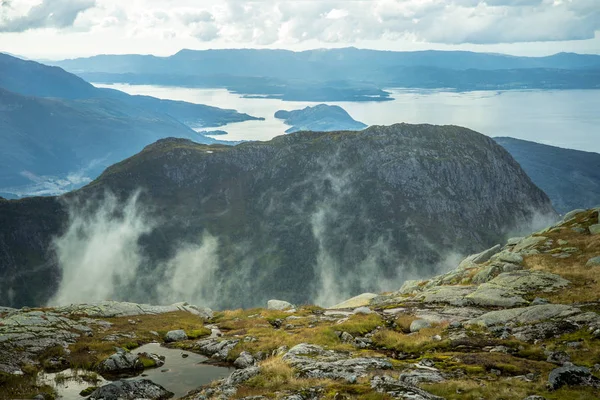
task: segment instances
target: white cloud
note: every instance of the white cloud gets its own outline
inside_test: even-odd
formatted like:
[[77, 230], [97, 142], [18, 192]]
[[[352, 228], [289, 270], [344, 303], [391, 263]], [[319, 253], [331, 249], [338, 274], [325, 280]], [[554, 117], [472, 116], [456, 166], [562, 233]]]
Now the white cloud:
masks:
[[21, 0], [0, 8], [0, 31], [13, 32], [31, 31], [40, 28], [51, 28], [56, 32], [75, 34], [73, 30], [80, 31], [80, 39], [101, 39], [117, 48], [127, 46], [134, 51], [140, 43], [134, 38], [154, 39], [152, 46], [144, 44], [143, 49], [173, 49], [202, 46], [225, 47], [268, 46], [282, 48], [349, 45], [371, 42], [388, 43], [389, 47], [399, 46], [410, 47], [422, 44], [438, 47], [449, 45], [478, 45], [493, 46], [506, 43], [581, 41], [593, 39], [600, 30], [600, 8], [597, 0], [324, 0], [317, 1], [297, 0], [226, 0], [222, 2], [203, 0], [131, 0], [124, 2], [117, 0]]

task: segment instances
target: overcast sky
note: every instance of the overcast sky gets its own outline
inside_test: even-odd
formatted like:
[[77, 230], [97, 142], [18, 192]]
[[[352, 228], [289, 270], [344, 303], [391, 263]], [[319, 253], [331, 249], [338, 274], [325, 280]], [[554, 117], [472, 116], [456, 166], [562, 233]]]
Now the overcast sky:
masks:
[[313, 48], [349, 46], [394, 50], [457, 49], [527, 55], [544, 55], [564, 51], [600, 54], [600, 0], [347, 0], [339, 1], [317, 0], [260, 0], [256, 1], [234, 0], [0, 0], [0, 51], [29, 57], [54, 59], [106, 53], [135, 53], [169, 55], [183, 48], [199, 49], [252, 47], [281, 48], [300, 50]]

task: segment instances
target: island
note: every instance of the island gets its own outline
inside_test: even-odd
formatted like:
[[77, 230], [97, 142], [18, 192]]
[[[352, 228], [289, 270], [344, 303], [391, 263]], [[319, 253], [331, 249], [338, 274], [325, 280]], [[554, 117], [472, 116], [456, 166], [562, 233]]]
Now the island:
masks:
[[322, 132], [331, 131], [335, 131], [362, 130], [368, 126], [364, 123], [354, 120], [342, 107], [321, 104], [311, 107], [309, 106], [303, 109], [290, 111], [280, 110], [275, 113], [275, 118], [284, 120], [284, 123], [291, 126], [285, 133], [291, 133], [299, 131], [318, 131]]

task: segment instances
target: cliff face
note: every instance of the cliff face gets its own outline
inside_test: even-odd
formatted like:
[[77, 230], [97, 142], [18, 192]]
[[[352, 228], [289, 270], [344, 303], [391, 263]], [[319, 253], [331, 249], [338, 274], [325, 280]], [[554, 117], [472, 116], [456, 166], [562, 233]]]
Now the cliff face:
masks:
[[[160, 140], [137, 155], [107, 169], [95, 182], [59, 202], [37, 199], [27, 200], [44, 215], [27, 215], [16, 222], [15, 209], [30, 206], [16, 201], [0, 201], [0, 215], [40, 234], [39, 247], [24, 245], [29, 252], [15, 263], [14, 245], [30, 239], [25, 235], [14, 237], [2, 227], [0, 268], [4, 277], [12, 267], [26, 272], [42, 265], [53, 265], [45, 270], [49, 277], [62, 274], [62, 282], [37, 288], [37, 297], [23, 295], [27, 281], [13, 282], [12, 292], [20, 295], [9, 299], [4, 278], [0, 303], [10, 305], [30, 304], [52, 296], [59, 287], [58, 301], [77, 300], [64, 293], [86, 287], [64, 283], [75, 276], [97, 273], [85, 268], [102, 268], [116, 288], [101, 295], [121, 300], [166, 302], [184, 299], [220, 308], [257, 305], [275, 296], [299, 303], [314, 301], [327, 305], [356, 292], [393, 289], [406, 279], [429, 275], [446, 267], [445, 261], [455, 255], [476, 251], [498, 242], [515, 227], [531, 220], [535, 213], [555, 216], [548, 197], [532, 183], [511, 156], [491, 139], [461, 127], [401, 124], [388, 127], [372, 127], [361, 132], [305, 133], [282, 136], [267, 142], [245, 143], [234, 147], [199, 145], [183, 139]], [[95, 237], [112, 237], [110, 229], [135, 233], [103, 250], [86, 253]], [[113, 265], [126, 260], [128, 265], [106, 268], [92, 254], [133, 253], [122, 242], [133, 242], [135, 257], [109, 258], [105, 263]], [[59, 237], [57, 251], [44, 249], [53, 234]], [[138, 201], [126, 200], [141, 189]], [[76, 243], [76, 249], [63, 250], [67, 243]], [[116, 200], [104, 194], [109, 191], [116, 194]], [[110, 244], [109, 238], [93, 242]], [[90, 289], [87, 297], [99, 294]]]

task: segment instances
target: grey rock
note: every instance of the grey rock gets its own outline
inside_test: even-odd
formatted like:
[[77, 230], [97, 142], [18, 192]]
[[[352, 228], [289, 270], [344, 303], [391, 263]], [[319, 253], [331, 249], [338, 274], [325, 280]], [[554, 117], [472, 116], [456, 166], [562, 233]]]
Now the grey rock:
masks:
[[125, 302], [107, 301], [84, 304], [74, 304], [67, 306], [56, 308], [56, 312], [67, 314], [80, 315], [85, 315], [91, 317], [115, 317], [145, 315], [155, 315], [169, 312], [182, 311], [189, 312], [204, 318], [211, 318], [213, 314], [209, 308], [203, 308], [185, 303], [178, 303], [168, 306], [158, 306]]
[[235, 386], [240, 384], [259, 374], [261, 368], [254, 366], [247, 368], [234, 371], [226, 380], [226, 385], [231, 386]]
[[497, 261], [499, 261], [519, 265], [523, 263], [523, 258], [520, 254], [506, 250], [505, 250], [501, 252], [492, 257], [492, 260]]
[[294, 306], [290, 303], [286, 301], [272, 299], [267, 302], [267, 308], [270, 310], [276, 310], [281, 311], [294, 308]]
[[534, 305], [539, 305], [548, 304], [550, 303], [548, 299], [537, 297], [531, 302], [532, 307]]
[[355, 314], [361, 314], [366, 315], [374, 313], [374, 311], [367, 307], [359, 307], [353, 310], [354, 315]]
[[155, 366], [156, 368], [161, 367], [165, 364], [165, 358], [164, 356], [160, 356], [156, 354], [144, 352], [142, 353], [137, 353], [139, 357], [144, 357], [150, 359], [154, 361], [156, 365]]
[[225, 360], [229, 354], [229, 353], [239, 342], [239, 340], [219, 340], [216, 338], [210, 338], [197, 341], [195, 345], [196, 350], [203, 354], [218, 360]]
[[525, 398], [522, 400], [545, 400], [547, 399], [541, 396], [536, 395], [532, 395]]
[[90, 395], [89, 399], [94, 400], [135, 400], [139, 399], [158, 400], [163, 400], [171, 398], [174, 394], [168, 391], [163, 387], [147, 379], [143, 379], [139, 380], [120, 380], [103, 386], [97, 389]]
[[129, 372], [143, 369], [143, 365], [139, 358], [139, 355], [130, 353], [122, 350], [119, 351], [100, 363], [99, 367], [98, 367], [101, 372], [110, 373], [117, 373], [129, 371]]
[[492, 311], [475, 318], [468, 321], [469, 324], [475, 324], [485, 326], [504, 325], [510, 322], [521, 324], [530, 324], [542, 321], [549, 320], [556, 318], [561, 319], [581, 313], [579, 309], [568, 305], [556, 304], [547, 304], [518, 308]]
[[590, 370], [586, 367], [574, 366], [564, 366], [552, 370], [549, 376], [548, 382], [551, 389], [555, 390], [565, 386], [591, 386], [596, 388], [600, 388], [600, 379], [591, 374]]
[[184, 330], [173, 330], [166, 333], [165, 338], [165, 342], [168, 342], [167, 343], [180, 341], [189, 339], [188, 338], [188, 337]]
[[415, 296], [415, 299], [427, 303], [445, 303], [458, 306], [463, 306], [469, 304], [465, 297], [476, 290], [476, 286], [436, 286], [427, 289]]
[[428, 321], [423, 319], [413, 320], [410, 326], [410, 332], [418, 332], [423, 329], [431, 327], [431, 323]]
[[489, 249], [486, 250], [474, 256], [471, 261], [476, 264], [481, 264], [489, 260], [494, 255], [501, 251], [502, 246], [498, 244]]
[[584, 209], [576, 209], [569, 212], [568, 212], [564, 215], [563, 220], [565, 222], [570, 220], [571, 219], [576, 217], [577, 215], [587, 211]]
[[524, 269], [524, 267], [520, 265], [509, 263], [504, 263], [502, 266], [502, 272], [510, 272], [522, 270]]
[[507, 246], [514, 246], [520, 242], [523, 238], [524, 237], [512, 237], [507, 240]]
[[563, 351], [558, 351], [556, 352], [551, 352], [549, 353], [546, 361], [552, 363], [558, 364], [561, 365], [565, 363], [570, 361], [570, 355]]
[[498, 275], [501, 271], [500, 267], [493, 265], [488, 265], [480, 271], [473, 277], [472, 282], [476, 284], [481, 284], [489, 281]]
[[422, 285], [423, 281], [421, 280], [406, 280], [401, 287], [396, 293], [400, 295], [405, 294], [413, 294], [421, 291], [422, 289]]
[[586, 263], [586, 267], [590, 268], [600, 266], [600, 256], [598, 256], [596, 257], [590, 258]]
[[255, 361], [254, 357], [249, 353], [245, 351], [243, 351], [234, 362], [235, 367], [240, 369], [244, 369], [254, 365]]
[[592, 235], [596, 235], [600, 234], [600, 224], [594, 224], [589, 227], [589, 230]]
[[444, 381], [445, 379], [439, 371], [418, 369], [416, 370], [411, 370], [406, 372], [402, 372], [399, 377], [399, 381], [406, 383], [410, 385], [416, 386], [422, 383], [438, 383]]
[[578, 330], [579, 326], [565, 319], [558, 319], [553, 321], [538, 322], [538, 323], [521, 326], [514, 328], [512, 332], [516, 339], [526, 342], [531, 342], [558, 337], [567, 333], [571, 333]]
[[312, 355], [320, 355], [324, 353], [324, 349], [322, 347], [315, 345], [305, 343], [301, 343], [291, 348], [286, 354], [295, 356]]
[[388, 394], [394, 398], [416, 400], [444, 400], [444, 398], [434, 395], [424, 390], [388, 376], [374, 376], [371, 380], [371, 388], [375, 389], [378, 392]]
[[517, 253], [522, 251], [523, 250], [530, 249], [542, 242], [545, 242], [547, 239], [547, 237], [541, 236], [529, 236], [520, 241], [513, 249], [513, 252]]
[[347, 332], [342, 332], [341, 336], [340, 334], [340, 339], [344, 342], [350, 342], [354, 341], [354, 337], [350, 334]]

